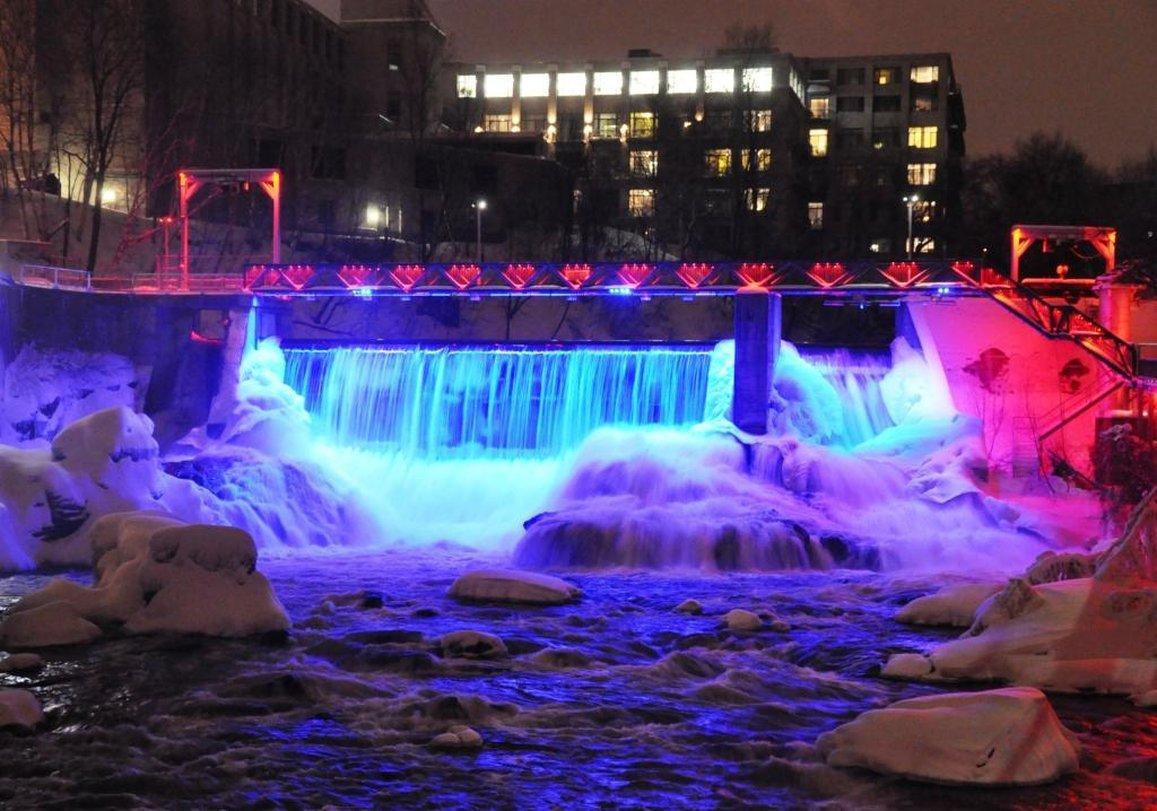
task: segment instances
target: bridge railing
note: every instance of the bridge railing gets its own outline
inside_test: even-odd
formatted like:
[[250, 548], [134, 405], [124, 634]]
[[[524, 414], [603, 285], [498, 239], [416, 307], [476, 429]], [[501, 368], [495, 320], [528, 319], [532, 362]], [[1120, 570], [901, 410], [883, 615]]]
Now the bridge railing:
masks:
[[377, 264], [256, 264], [246, 268], [245, 287], [253, 292], [282, 295], [321, 293], [431, 295], [450, 294], [558, 295], [639, 293], [652, 295], [729, 293], [744, 290], [792, 289], [834, 293], [875, 288], [897, 290], [972, 284], [968, 275], [976, 273], [974, 263], [938, 260], [915, 262], [668, 262], [478, 263], [468, 262], [425, 264], [401, 263]]
[[16, 280], [21, 285], [47, 288], [86, 291], [91, 289], [91, 277], [85, 270], [47, 265], [38, 265], [26, 264], [19, 267]]

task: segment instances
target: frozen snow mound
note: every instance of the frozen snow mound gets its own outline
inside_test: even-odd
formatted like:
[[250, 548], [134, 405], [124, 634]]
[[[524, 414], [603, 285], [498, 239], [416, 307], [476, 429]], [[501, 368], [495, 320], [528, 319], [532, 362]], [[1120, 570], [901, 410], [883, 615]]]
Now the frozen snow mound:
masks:
[[[121, 624], [128, 633], [176, 633], [231, 637], [289, 630], [290, 620], [265, 577], [256, 570], [257, 550], [252, 537], [243, 530], [231, 527], [181, 523], [157, 513], [137, 512], [110, 515], [97, 520], [92, 531], [96, 583], [91, 589], [60, 578], [17, 602], [0, 627], [0, 638], [7, 639], [11, 629], [25, 627], [29, 617], [48, 610], [71, 612], [88, 623]], [[24, 636], [22, 646], [29, 647], [56, 643]]]
[[946, 586], [934, 593], [913, 600], [903, 607], [896, 615], [896, 620], [903, 623], [917, 625], [947, 626], [967, 628], [972, 625], [977, 609], [990, 597], [1002, 588], [1003, 584], [994, 582], [955, 584]]
[[140, 388], [137, 371], [127, 358], [109, 353], [92, 353], [75, 350], [45, 350], [27, 344], [4, 370], [0, 398], [0, 443], [15, 444], [36, 440], [50, 440], [66, 426], [79, 419], [105, 409], [122, 406], [132, 408], [136, 402]]
[[954, 693], [899, 701], [883, 709], [870, 711], [818, 739], [817, 746], [830, 766], [865, 768], [879, 773], [936, 783], [991, 786], [1021, 786], [1047, 783], [1078, 769], [1079, 750], [1074, 736], [1063, 727], [1044, 694], [1033, 688], [1014, 687], [975, 693]]
[[971, 628], [959, 639], [940, 645], [928, 654], [900, 654], [890, 658], [883, 671], [886, 676], [929, 681], [996, 680], [1061, 692], [1088, 691], [1129, 695], [1138, 701], [1157, 688], [1157, 580], [1153, 579], [1154, 544], [1157, 515], [1152, 497], [1136, 511], [1123, 537], [1099, 557], [1094, 576], [1033, 584], [1027, 579], [1015, 578], [978, 608]]
[[448, 593], [452, 597], [463, 601], [516, 603], [538, 605], [556, 605], [572, 602], [581, 596], [581, 590], [559, 578], [539, 573], [514, 570], [475, 570], [460, 576], [452, 585]]

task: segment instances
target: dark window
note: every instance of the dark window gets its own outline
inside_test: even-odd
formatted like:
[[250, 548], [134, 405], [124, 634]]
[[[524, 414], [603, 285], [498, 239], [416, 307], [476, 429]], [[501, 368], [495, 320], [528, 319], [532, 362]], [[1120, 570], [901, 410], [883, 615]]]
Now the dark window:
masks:
[[872, 143], [874, 148], [880, 149], [897, 147], [901, 145], [901, 134], [899, 129], [889, 128], [878, 128], [874, 130]]
[[816, 81], [824, 81], [830, 79], [830, 71], [825, 68], [821, 69], [812, 69], [809, 74], [809, 80]]
[[865, 69], [861, 68], [842, 68], [837, 70], [837, 85], [864, 85]]
[[853, 148], [865, 144], [864, 130], [857, 128], [849, 128], [847, 129], [837, 129], [835, 135], [836, 146], [840, 148]]
[[862, 96], [842, 96], [837, 98], [837, 103], [836, 107], [837, 113], [863, 112], [865, 108], [864, 99]]
[[901, 97], [897, 95], [889, 95], [887, 96], [879, 96], [875, 97], [873, 106], [874, 112], [899, 112], [901, 109]]

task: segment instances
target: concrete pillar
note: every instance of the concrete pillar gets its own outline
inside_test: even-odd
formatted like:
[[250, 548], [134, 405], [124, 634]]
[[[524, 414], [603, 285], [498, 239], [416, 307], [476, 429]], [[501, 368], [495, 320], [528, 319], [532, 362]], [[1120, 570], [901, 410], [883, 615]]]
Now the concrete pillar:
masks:
[[748, 433], [762, 435], [768, 432], [768, 408], [781, 336], [782, 313], [780, 294], [738, 291], [734, 298], [734, 325], [735, 347], [734, 382], [732, 404], [732, 420], [738, 428]]

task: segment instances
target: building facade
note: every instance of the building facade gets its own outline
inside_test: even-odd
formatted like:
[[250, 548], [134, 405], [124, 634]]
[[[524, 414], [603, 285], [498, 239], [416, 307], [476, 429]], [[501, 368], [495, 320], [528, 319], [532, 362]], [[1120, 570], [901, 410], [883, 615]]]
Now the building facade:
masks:
[[[963, 102], [948, 53], [801, 60], [781, 52], [722, 52], [708, 60], [667, 59], [647, 51], [632, 51], [627, 59], [615, 62], [455, 65], [447, 72], [447, 122], [456, 130], [489, 139], [539, 134], [547, 154], [575, 168], [580, 180], [578, 207], [599, 223], [640, 234], [662, 251], [679, 255], [882, 257], [948, 253], [958, 205], [964, 126]], [[912, 209], [912, 241], [908, 241], [908, 203]]]

